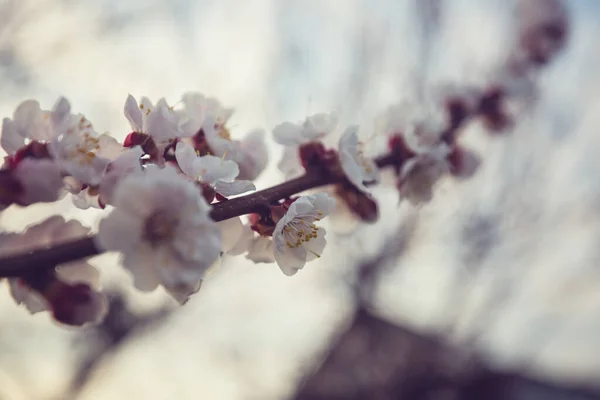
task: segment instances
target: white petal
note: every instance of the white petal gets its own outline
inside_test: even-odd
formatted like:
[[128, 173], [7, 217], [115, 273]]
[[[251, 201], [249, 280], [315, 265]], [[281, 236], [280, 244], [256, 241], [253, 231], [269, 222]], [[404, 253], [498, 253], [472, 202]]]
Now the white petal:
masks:
[[304, 173], [304, 169], [302, 165], [300, 160], [299, 151], [297, 147], [287, 147], [284, 149], [284, 153], [281, 160], [278, 164], [278, 168], [284, 175], [286, 179], [291, 179], [300, 176]]
[[15, 126], [13, 121], [8, 118], [4, 118], [3, 120], [1, 137], [0, 141], [1, 147], [5, 150], [7, 154], [11, 155], [15, 153], [22, 147], [25, 145], [25, 138], [19, 134]]
[[64, 130], [65, 125], [69, 119], [71, 110], [71, 106], [68, 100], [64, 97], [60, 97], [55, 104], [52, 110], [51, 116], [53, 127], [56, 131]]
[[306, 251], [302, 246], [295, 248], [290, 248], [285, 246], [279, 249], [276, 246], [275, 251], [275, 259], [282, 272], [287, 276], [291, 276], [295, 274], [305, 266], [307, 256]]
[[107, 134], [102, 134], [98, 136], [98, 142], [99, 148], [96, 154], [99, 157], [111, 160], [114, 160], [120, 156], [124, 151], [123, 146], [113, 137]]
[[241, 142], [239, 152], [240, 156], [234, 159], [239, 165], [240, 172], [237, 178], [244, 180], [255, 180], [262, 172], [268, 163], [269, 158], [269, 154], [265, 140], [265, 134], [264, 130], [254, 130], [247, 135]]
[[248, 181], [243, 181], [237, 180], [232, 182], [217, 181], [214, 185], [215, 191], [220, 194], [226, 197], [241, 194], [250, 191], [256, 190], [255, 186], [252, 182]]
[[305, 125], [304, 135], [307, 141], [319, 139], [328, 134], [334, 130], [337, 124], [337, 116], [334, 114], [319, 113], [307, 118]]
[[197, 176], [194, 167], [194, 162], [198, 157], [192, 146], [186, 143], [182, 142], [178, 142], [176, 146], [175, 155], [178, 164], [181, 169], [186, 175], [195, 179]]
[[155, 268], [157, 254], [149, 246], [141, 245], [134, 250], [124, 254], [123, 262], [123, 266], [130, 271], [132, 275], [134, 286], [139, 290], [147, 292], [155, 289], [159, 286], [160, 281]]
[[312, 239], [304, 244], [304, 246], [307, 251], [306, 257], [306, 261], [311, 261], [315, 259], [320, 258], [324, 250], [326, 245], [325, 234], [326, 232], [324, 228], [318, 228], [317, 233], [317, 237]]
[[355, 188], [365, 193], [370, 193], [369, 189], [364, 185], [364, 176], [362, 167], [358, 163], [356, 159], [353, 155], [346, 152], [341, 152], [340, 150], [339, 154], [340, 162], [345, 175]]
[[252, 242], [254, 238], [255, 234], [249, 225], [244, 225], [241, 230], [241, 232], [236, 242], [232, 248], [227, 251], [227, 254], [234, 255], [240, 255], [248, 251]]
[[110, 251], [129, 251], [137, 245], [141, 238], [144, 221], [120, 209], [115, 209], [107, 217], [100, 221], [98, 233], [95, 239], [96, 245], [105, 250]]
[[84, 283], [89, 285], [96, 290], [100, 290], [100, 272], [93, 266], [85, 262], [71, 262], [73, 263], [61, 264], [56, 269], [57, 275], [60, 280], [65, 282], [74, 284], [77, 283]]
[[253, 238], [249, 246], [248, 251], [246, 258], [256, 263], [271, 263], [275, 261], [275, 256], [274, 243], [272, 239], [268, 237], [263, 236], [259, 236]]
[[124, 110], [125, 117], [129, 120], [132, 130], [136, 132], [143, 132], [143, 116], [142, 112], [139, 107], [137, 102], [133, 96], [130, 93], [127, 98], [125, 103]]
[[328, 194], [324, 192], [319, 192], [312, 195], [308, 196], [315, 208], [324, 213], [322, 217], [326, 216], [332, 212], [335, 208], [336, 204], [336, 200]]
[[152, 111], [146, 118], [146, 125], [147, 133], [153, 137], [158, 142], [166, 142], [171, 139], [173, 139], [184, 134], [183, 132], [179, 131], [179, 119], [173, 110], [172, 110], [167, 107], [161, 106]]
[[49, 306], [44, 298], [38, 293], [27, 286], [19, 278], [12, 278], [8, 280], [11, 295], [17, 304], [24, 304], [31, 314], [37, 313], [49, 309]]
[[304, 139], [302, 135], [303, 130], [302, 126], [289, 122], [285, 122], [278, 125], [273, 128], [273, 132], [274, 140], [278, 143], [282, 145], [289, 146], [296, 146], [304, 143]]
[[222, 244], [222, 251], [227, 252], [232, 249], [239, 239], [242, 233], [243, 229], [243, 225], [241, 219], [238, 217], [233, 218], [222, 221], [216, 223], [219, 228], [221, 232]]
[[201, 157], [197, 157], [194, 163], [194, 170], [197, 177], [198, 175], [202, 182], [209, 184], [215, 184], [218, 180], [225, 181], [231, 181], [235, 179], [239, 173], [239, 169], [236, 163], [230, 160], [224, 160], [218, 157], [206, 155]]
[[60, 168], [54, 161], [45, 159], [23, 159], [14, 172], [15, 176], [19, 181], [23, 187], [25, 193], [20, 200], [23, 205], [27, 205], [39, 202], [52, 202], [58, 200], [64, 192], [62, 191], [63, 181]]

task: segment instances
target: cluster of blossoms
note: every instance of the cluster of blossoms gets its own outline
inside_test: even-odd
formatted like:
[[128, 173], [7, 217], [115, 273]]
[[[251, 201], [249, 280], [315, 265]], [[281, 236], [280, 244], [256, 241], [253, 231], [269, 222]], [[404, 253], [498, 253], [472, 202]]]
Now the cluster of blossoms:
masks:
[[[255, 262], [276, 263], [285, 275], [291, 276], [322, 255], [326, 248], [325, 230], [319, 223], [336, 209], [370, 224], [378, 219], [378, 206], [369, 186], [379, 182], [381, 168], [391, 167], [396, 175], [396, 186], [401, 199], [418, 206], [431, 200], [438, 180], [447, 175], [463, 178], [473, 175], [480, 159], [457, 143], [459, 129], [469, 120], [480, 119], [495, 133], [511, 125], [506, 103], [512, 93], [505, 80], [487, 87], [445, 91], [443, 102], [425, 112], [402, 105], [391, 107], [384, 116], [385, 123], [377, 134], [387, 136], [388, 148], [384, 154], [370, 155], [357, 125], [341, 129], [336, 149], [327, 147], [322, 140], [338, 131], [338, 119], [334, 114], [319, 113], [297, 123], [286, 122], [273, 127], [273, 139], [285, 148], [279, 167], [288, 181], [257, 192], [253, 182], [269, 163], [264, 130], [253, 130], [240, 140], [234, 139], [228, 126], [233, 110], [199, 93], [185, 93], [175, 107], [162, 98], [155, 103], [144, 96], [139, 102], [130, 94], [125, 101], [124, 114], [132, 129], [122, 144], [108, 134], [99, 134], [83, 115], [72, 113], [70, 103], [61, 97], [51, 110], [43, 110], [38, 102], [30, 99], [19, 104], [11, 118], [4, 118], [0, 143], [7, 155], [0, 171], [0, 207], [25, 206], [41, 202], [54, 202], [69, 194], [75, 206], [84, 209], [92, 207], [111, 211], [100, 222], [96, 236], [78, 222], [55, 216], [20, 233], [2, 233], [0, 245], [8, 265], [27, 258], [33, 248], [48, 256], [41, 264], [32, 265], [18, 273], [7, 274], [13, 298], [32, 312], [49, 310], [57, 321], [73, 325], [100, 322], [108, 304], [100, 291], [97, 271], [85, 259], [105, 251], [119, 252], [122, 266], [131, 272], [135, 287], [146, 292], [161, 286], [177, 301], [183, 305], [219, 265], [223, 256], [243, 256]], [[537, 30], [527, 25], [517, 51], [504, 68], [519, 79], [546, 62], [563, 44], [566, 28], [562, 14], [553, 11], [538, 20]], [[54, 250], [67, 243], [71, 255], [57, 257]], [[328, 185], [327, 191], [305, 192]]]

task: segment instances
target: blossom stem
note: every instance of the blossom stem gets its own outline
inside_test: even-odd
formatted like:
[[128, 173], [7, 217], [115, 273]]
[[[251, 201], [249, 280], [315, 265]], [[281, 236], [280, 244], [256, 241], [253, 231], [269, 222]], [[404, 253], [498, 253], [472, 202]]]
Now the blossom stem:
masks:
[[[302, 176], [269, 188], [258, 191], [247, 195], [217, 203], [212, 205], [211, 217], [216, 221], [221, 221], [265, 210], [272, 203], [307, 190], [342, 182], [346, 179], [343, 175], [321, 174], [308, 172]], [[100, 254], [104, 251], [96, 246], [94, 236], [89, 236], [46, 248], [37, 249], [0, 258], [0, 277], [18, 277], [53, 268], [57, 265]], [[375, 160], [378, 167], [398, 166], [403, 160], [398, 158], [396, 154], [391, 153], [380, 157]]]

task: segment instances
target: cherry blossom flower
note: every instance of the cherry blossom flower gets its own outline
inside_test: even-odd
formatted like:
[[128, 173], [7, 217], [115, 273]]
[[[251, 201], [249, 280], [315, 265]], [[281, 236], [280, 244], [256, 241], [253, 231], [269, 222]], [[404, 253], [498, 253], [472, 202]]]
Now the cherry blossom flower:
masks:
[[[183, 109], [177, 112], [186, 120], [182, 127], [186, 132], [189, 137], [196, 134], [204, 125], [208, 118], [212, 118], [216, 126], [222, 129], [234, 112], [234, 108], [225, 108], [218, 99], [204, 96], [203, 94], [196, 92], [187, 92], [183, 94], [181, 102], [183, 105]], [[224, 133], [224, 137], [230, 135]]]
[[132, 273], [135, 285], [139, 290], [150, 291], [161, 285], [180, 303], [185, 303], [190, 295], [198, 290], [207, 270], [221, 254], [221, 234], [219, 228], [211, 219], [209, 215], [210, 208], [194, 183], [179, 174], [175, 168], [168, 166], [162, 169], [155, 166], [148, 166], [142, 176], [127, 176], [117, 185], [113, 197], [114, 211], [100, 222], [97, 244], [102, 249], [122, 252], [122, 265]]
[[12, 172], [13, 176], [19, 184], [20, 188], [16, 194], [15, 202], [20, 205], [25, 206], [40, 202], [53, 202], [59, 200], [65, 193], [63, 189], [63, 180], [60, 167], [55, 161], [47, 159], [36, 159], [26, 158], [19, 162]]
[[231, 255], [241, 255], [245, 253], [245, 257], [255, 263], [271, 263], [275, 262], [274, 245], [272, 237], [268, 236], [258, 235], [252, 230], [250, 225], [244, 225], [235, 244], [227, 253]]
[[126, 151], [122, 152], [116, 159], [109, 164], [105, 170], [101, 181], [98, 188], [98, 193], [101, 200], [104, 204], [112, 204], [112, 200], [114, 192], [119, 182], [127, 176], [132, 175], [141, 175], [143, 172], [140, 159], [143, 154], [143, 151], [140, 146], [134, 146]]
[[438, 107], [434, 104], [417, 105], [413, 103], [403, 102], [390, 107], [385, 112], [378, 120], [377, 124], [381, 126], [386, 135], [396, 135], [401, 133], [409, 147], [414, 149], [423, 148], [427, 148], [434, 145], [439, 142], [442, 134], [448, 122], [442, 106]]
[[224, 107], [218, 99], [207, 97], [200, 93], [194, 92], [188, 92], [183, 95], [181, 102], [184, 108], [178, 111], [184, 122], [181, 127], [189, 136], [194, 135], [201, 131], [212, 155], [236, 162], [240, 169], [239, 179], [255, 180], [264, 169], [268, 161], [268, 152], [264, 138], [265, 134], [263, 129], [257, 129], [250, 131], [242, 140], [236, 140], [232, 138], [230, 130], [226, 126], [235, 109]]
[[175, 155], [179, 166], [186, 175], [205, 184], [209, 185], [214, 188], [216, 192], [226, 197], [243, 193], [255, 189], [253, 182], [242, 180], [235, 180], [239, 173], [239, 167], [235, 162], [210, 155], [201, 156], [197, 156], [193, 148], [189, 145], [180, 141], [176, 147]]
[[276, 142], [285, 146], [282, 158], [278, 165], [279, 170], [283, 173], [287, 180], [300, 175], [304, 171], [299, 153], [299, 147], [308, 143], [320, 141], [332, 132], [337, 125], [337, 116], [333, 114], [320, 113], [307, 117], [304, 122], [300, 124], [289, 122], [285, 122], [278, 125], [273, 128], [273, 135]]
[[445, 174], [450, 172], [450, 164], [447, 157], [451, 154], [449, 147], [442, 143], [435, 147], [422, 151], [418, 153], [407, 161], [403, 165], [398, 178], [398, 186], [401, 197], [406, 199], [413, 205], [418, 205], [430, 201], [433, 195], [433, 189], [438, 180]]
[[325, 234], [325, 229], [316, 226], [315, 222], [320, 220], [329, 214], [335, 207], [335, 200], [323, 192], [312, 195], [300, 197], [292, 203], [283, 217], [277, 222], [273, 235], [273, 239], [275, 254], [275, 260], [284, 274], [291, 276], [304, 267], [305, 263], [320, 257], [326, 245]]
[[237, 178], [244, 180], [254, 180], [260, 175], [267, 165], [269, 159], [268, 154], [268, 150], [265, 141], [265, 131], [261, 129], [257, 129], [248, 133], [240, 142], [239, 149], [231, 159], [238, 164], [240, 172]]
[[351, 126], [345, 130], [339, 141], [339, 157], [342, 168], [349, 181], [358, 189], [363, 192], [368, 193], [368, 188], [363, 184], [366, 182], [376, 182], [379, 178], [379, 170], [375, 163], [372, 159], [366, 157], [363, 152], [363, 147], [358, 138], [358, 126]]
[[29, 141], [43, 141], [47, 142], [52, 140], [59, 134], [69, 118], [70, 114], [70, 103], [63, 97], [58, 99], [51, 111], [41, 110], [39, 102], [32, 100], [23, 101], [15, 110], [12, 119], [8, 118], [3, 118], [2, 132], [0, 143], [2, 147], [9, 155], [13, 155]]
[[82, 115], [71, 115], [68, 119], [64, 132], [52, 139], [49, 144], [49, 151], [52, 157], [56, 159], [63, 170], [79, 182], [86, 185], [98, 185], [103, 173], [108, 164], [121, 152], [122, 146], [111, 136], [107, 134], [99, 135], [93, 128], [91, 123]]
[[163, 143], [180, 136], [187, 136], [180, 127], [180, 118], [167, 103], [165, 99], [161, 98], [155, 105], [146, 97], [142, 97], [139, 105], [133, 96], [129, 94], [125, 102], [124, 111], [126, 117], [129, 121], [133, 131], [150, 135], [156, 142]]
[[[100, 290], [99, 272], [91, 265], [84, 261], [75, 261], [70, 263], [62, 264], [56, 267], [56, 271], [41, 273], [35, 277], [35, 282], [31, 282], [27, 279], [17, 278], [8, 279], [10, 291], [17, 304], [23, 304], [31, 314], [47, 310], [52, 312], [56, 320], [71, 325], [81, 325], [97, 323], [103, 319], [107, 311], [107, 300]], [[78, 221], [73, 220], [66, 222], [62, 216], [53, 216], [40, 223], [29, 227], [22, 234], [8, 233], [0, 234], [0, 251], [3, 255], [45, 247], [88, 235], [90, 230]]]
[[[152, 154], [151, 155], [159, 165], [164, 165], [164, 153], [168, 146], [174, 142], [178, 137], [190, 137], [183, 128], [183, 122], [180, 115], [175, 112], [172, 107], [167, 104], [165, 99], [161, 97], [155, 106], [147, 97], [142, 97], [141, 102], [138, 104], [135, 98], [130, 93], [126, 100], [124, 108], [124, 113], [129, 122], [133, 132], [126, 139], [124, 144], [127, 148], [136, 145], [142, 145], [145, 151]], [[140, 143], [131, 143], [131, 137], [136, 135], [142, 137], [144, 144]], [[147, 134], [151, 139], [152, 147], [152, 151], [145, 147], [147, 140]]]
[[285, 122], [276, 126], [273, 130], [274, 139], [278, 143], [285, 146], [298, 146], [313, 141], [319, 141], [334, 130], [337, 124], [337, 116], [333, 114], [320, 113], [307, 117], [305, 121], [301, 124], [289, 122]]

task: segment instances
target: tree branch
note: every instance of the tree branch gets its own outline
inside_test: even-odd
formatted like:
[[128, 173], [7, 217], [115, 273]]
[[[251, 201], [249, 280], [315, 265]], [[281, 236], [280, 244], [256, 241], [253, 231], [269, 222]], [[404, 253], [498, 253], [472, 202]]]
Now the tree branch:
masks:
[[[212, 204], [211, 218], [216, 221], [221, 221], [244, 215], [259, 212], [267, 207], [271, 203], [311, 189], [342, 182], [347, 178], [343, 176], [338, 176], [308, 172], [302, 176], [269, 188], [265, 189], [243, 196], [218, 203]], [[48, 248], [35, 249], [30, 251], [0, 258], [0, 277], [17, 277], [54, 267], [58, 265], [101, 254], [103, 250], [96, 247], [94, 241], [96, 236], [89, 236], [83, 238], [55, 245]], [[376, 164], [382, 168], [403, 162], [394, 154], [387, 154], [376, 159]]]

